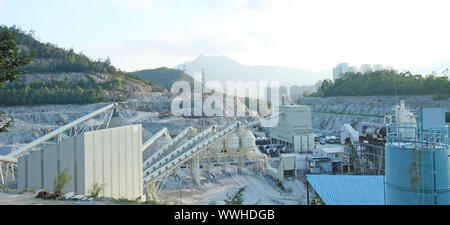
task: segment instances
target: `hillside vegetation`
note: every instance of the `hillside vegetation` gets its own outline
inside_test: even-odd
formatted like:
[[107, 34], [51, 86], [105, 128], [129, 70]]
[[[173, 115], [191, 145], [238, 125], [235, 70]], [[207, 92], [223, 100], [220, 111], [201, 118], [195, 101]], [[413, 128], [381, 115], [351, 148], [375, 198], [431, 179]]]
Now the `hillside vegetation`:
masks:
[[316, 93], [312, 94], [312, 96], [321, 96], [325, 97], [336, 96], [369, 96], [390, 95], [394, 96], [401, 95], [436, 95], [436, 98], [447, 98], [450, 94], [450, 81], [448, 75], [448, 70], [443, 72], [443, 76], [438, 76], [434, 73], [426, 76], [418, 75], [413, 75], [409, 72], [402, 73], [398, 73], [394, 71], [380, 71], [364, 73], [347, 73], [340, 79], [333, 82], [330, 80], [325, 80]]
[[171, 87], [174, 82], [179, 81], [186, 81], [192, 86], [194, 82], [193, 78], [190, 76], [184, 73], [182, 70], [166, 68], [167, 67], [162, 67], [162, 68], [142, 70], [134, 72], [134, 74], [138, 76], [142, 79], [147, 81], [151, 83], [149, 84], [157, 83], [161, 85], [169, 91]]
[[[153, 91], [165, 91], [165, 88], [154, 82], [150, 83], [133, 74], [121, 71], [111, 64], [109, 57], [104, 60], [92, 60], [82, 53], [76, 53], [71, 49], [64, 49], [50, 43], [43, 43], [37, 40], [33, 31], [27, 32], [15, 27], [9, 27], [1, 26], [14, 34], [14, 38], [21, 54], [32, 55], [32, 60], [28, 65], [20, 67], [26, 72], [25, 76], [27, 83], [23, 79], [19, 79], [13, 82], [6, 82], [4, 87], [0, 91], [0, 105], [23, 105], [89, 103], [108, 101], [120, 101], [125, 100], [127, 94], [138, 90]], [[81, 79], [68, 79], [66, 75], [72, 73], [82, 73]], [[50, 78], [45, 79], [34, 74], [48, 74]], [[54, 79], [54, 75], [65, 74], [62, 79]], [[91, 78], [100, 75], [104, 78], [100, 80]]]

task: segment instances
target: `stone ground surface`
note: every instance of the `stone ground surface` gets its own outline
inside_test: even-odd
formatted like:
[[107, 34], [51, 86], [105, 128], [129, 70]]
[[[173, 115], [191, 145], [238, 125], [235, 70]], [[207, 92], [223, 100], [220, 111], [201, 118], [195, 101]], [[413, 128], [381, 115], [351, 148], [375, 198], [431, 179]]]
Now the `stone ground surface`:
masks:
[[[213, 203], [219, 205], [223, 205], [226, 198], [227, 194], [232, 195], [242, 187], [247, 186], [244, 195], [244, 205], [253, 205], [257, 204], [266, 205], [293, 205], [306, 204], [306, 189], [303, 183], [299, 179], [292, 177], [282, 181], [283, 191], [275, 181], [268, 177], [252, 171], [236, 172], [231, 171], [224, 173], [218, 171], [213, 173], [214, 177], [207, 178], [203, 175], [200, 187], [195, 186], [191, 178], [185, 175], [189, 173], [187, 168], [185, 172], [179, 171], [178, 174], [182, 175], [182, 179], [178, 180], [171, 176], [168, 179], [162, 191], [159, 196], [158, 202], [162, 204], [171, 205], [180, 205], [180, 191], [182, 205], [207, 205]], [[137, 204], [132, 202], [124, 202], [108, 200], [79, 201], [69, 200], [46, 200], [35, 198], [36, 193], [26, 192], [27, 193], [6, 192], [8, 193], [0, 192], [0, 205], [120, 205]]]
[[35, 198], [36, 194], [29, 192], [25, 193], [0, 193], [0, 205], [101, 205], [118, 204], [111, 201], [77, 201], [55, 200], [46, 200]]
[[221, 172], [214, 172], [215, 177], [212, 179], [202, 179], [202, 183], [201, 187], [195, 187], [190, 179], [181, 181], [186, 185], [182, 187], [171, 185], [176, 181], [168, 179], [167, 184], [167, 188], [163, 189], [158, 200], [166, 204], [180, 204], [180, 191], [181, 193], [181, 200], [182, 204], [191, 205], [207, 205], [213, 202], [218, 205], [223, 205], [227, 194], [232, 195], [242, 187], [247, 186], [244, 195], [244, 205], [251, 205], [259, 204], [266, 205], [291, 205], [306, 204], [306, 189], [304, 185], [301, 181], [294, 177], [286, 179], [282, 182], [285, 190], [282, 190], [273, 180], [266, 176], [261, 175], [252, 171], [242, 172], [244, 173], [232, 172], [223, 173]]

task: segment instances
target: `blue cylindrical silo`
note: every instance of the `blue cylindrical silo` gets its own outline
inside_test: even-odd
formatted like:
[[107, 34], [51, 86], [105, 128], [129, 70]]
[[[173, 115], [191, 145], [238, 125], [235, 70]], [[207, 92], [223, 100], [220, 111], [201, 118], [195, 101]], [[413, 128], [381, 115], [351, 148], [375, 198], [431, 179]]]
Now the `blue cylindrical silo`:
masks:
[[[385, 178], [386, 204], [393, 205], [415, 205], [419, 204], [432, 205], [450, 204], [450, 179], [448, 135], [445, 131], [421, 131], [417, 132], [415, 128], [407, 128], [394, 125], [389, 129], [385, 152], [386, 167]], [[413, 129], [412, 133], [409, 129]]]

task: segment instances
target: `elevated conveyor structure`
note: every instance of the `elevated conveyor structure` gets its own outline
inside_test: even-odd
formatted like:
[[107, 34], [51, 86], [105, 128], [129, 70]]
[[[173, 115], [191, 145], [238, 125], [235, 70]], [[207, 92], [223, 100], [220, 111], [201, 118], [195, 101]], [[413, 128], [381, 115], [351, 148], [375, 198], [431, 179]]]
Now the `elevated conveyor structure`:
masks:
[[[165, 176], [188, 160], [192, 159], [195, 153], [197, 153], [195, 148], [196, 144], [204, 140], [209, 139], [211, 134], [216, 131], [217, 127], [215, 126], [211, 126], [197, 135], [180, 146], [174, 149], [170, 146], [166, 146], [161, 149], [147, 160], [144, 164], [144, 170], [143, 174], [144, 178], [144, 184], [147, 188], [147, 193], [151, 198], [156, 199], [156, 195], [159, 189], [164, 184]], [[189, 132], [190, 128], [187, 128], [176, 137], [177, 141], [181, 139], [185, 134]], [[156, 181], [160, 181], [157, 185]], [[172, 142], [172, 147], [175, 146]]]
[[17, 158], [34, 148], [39, 148], [40, 145], [45, 144], [55, 144], [63, 140], [65, 140], [82, 133], [86, 131], [91, 131], [108, 128], [112, 117], [118, 107], [118, 103], [113, 103], [106, 106], [81, 117], [74, 121], [68, 123], [35, 140], [13, 151], [7, 155], [0, 157], [0, 184], [4, 184], [15, 180], [15, 172], [17, 165]]
[[[220, 141], [222, 141], [229, 135], [240, 131], [238, 129], [246, 127], [239, 122], [237, 122], [219, 131], [216, 126], [212, 126], [196, 135], [196, 136], [186, 142], [175, 148], [171, 147], [173, 143], [168, 144], [157, 152], [144, 163], [143, 182], [147, 192], [147, 196], [153, 199], [157, 199], [157, 194], [162, 188], [169, 173], [184, 164], [190, 160], [192, 163], [192, 172], [195, 183], [198, 185], [200, 184], [200, 165], [201, 161], [208, 160], [209, 157], [220, 158], [225, 158], [230, 161], [234, 159], [243, 160], [246, 156], [249, 162], [257, 163], [254, 166], [264, 170], [267, 165], [267, 156], [253, 150], [245, 152], [239, 151], [213, 155], [209, 154], [205, 151]], [[178, 136], [180, 136], [189, 131], [189, 127]], [[176, 141], [182, 137], [173, 139]]]
[[[143, 161], [142, 167], [143, 183], [143, 189], [147, 191], [147, 195], [155, 199], [159, 190], [163, 187], [166, 177], [173, 171], [189, 162], [191, 163], [192, 174], [196, 184], [200, 184], [200, 166], [208, 168], [211, 162], [222, 164], [222, 169], [225, 170], [225, 163], [234, 163], [240, 166], [244, 163], [250, 162], [260, 169], [264, 171], [267, 166], [267, 156], [254, 150], [254, 146], [248, 145], [254, 142], [245, 129], [266, 120], [282, 115], [278, 114], [246, 125], [237, 122], [226, 127], [220, 130], [216, 125], [211, 126], [204, 130], [198, 131], [192, 126], [187, 127], [175, 137], [166, 139], [168, 140], [163, 146], [149, 151], [150, 147], [159, 141], [159, 139], [169, 136], [169, 132], [167, 128], [162, 129], [142, 144], [141, 149], [142, 153], [147, 153], [148, 158], [141, 157]], [[15, 172], [17, 166], [18, 158], [32, 149], [40, 148], [42, 144], [57, 143], [63, 140], [68, 139], [85, 132], [109, 128], [111, 120], [114, 115], [118, 116], [117, 110], [119, 107], [118, 103], [113, 103], [66, 124], [4, 156], [0, 156], [0, 183], [4, 184], [14, 180], [16, 175]], [[233, 133], [237, 147], [232, 150], [228, 149], [225, 138]], [[220, 143], [225, 144], [222, 151], [214, 151], [213, 145]], [[245, 143], [240, 149], [241, 142]]]
[[[181, 131], [177, 136], [164, 146], [163, 147], [159, 149], [148, 158], [144, 161], [143, 165], [144, 169], [145, 170], [156, 162], [161, 159], [166, 155], [170, 153], [180, 144], [182, 140], [185, 140], [190, 132], [193, 132], [194, 128], [191, 126]], [[150, 142], [150, 140], [155, 140], [163, 135], [159, 135], [158, 136], [159, 132], [143, 145], [143, 151], [145, 151], [154, 141]], [[165, 127], [162, 131], [167, 129]]]

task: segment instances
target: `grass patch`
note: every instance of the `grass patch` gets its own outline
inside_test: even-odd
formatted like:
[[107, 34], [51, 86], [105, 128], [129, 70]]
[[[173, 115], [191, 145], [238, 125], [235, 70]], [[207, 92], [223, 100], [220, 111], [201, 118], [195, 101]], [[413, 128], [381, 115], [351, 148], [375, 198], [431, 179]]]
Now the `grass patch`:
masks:
[[22, 191], [22, 193], [23, 193], [29, 192], [34, 194], [37, 192], [33, 189], [24, 188]]
[[99, 185], [99, 184], [95, 182], [96, 183], [93, 183], [91, 187], [88, 191], [88, 194], [90, 197], [97, 198], [99, 195], [104, 189], [105, 184]]
[[6, 193], [7, 191], [8, 193], [8, 185], [6, 184], [4, 184], [0, 186], [0, 189], [1, 191]]
[[60, 173], [55, 177], [55, 178], [53, 182], [54, 186], [54, 194], [58, 196], [61, 196], [63, 192], [62, 192], [64, 188], [67, 184], [71, 178], [71, 176], [68, 176], [66, 172], [65, 171]]

